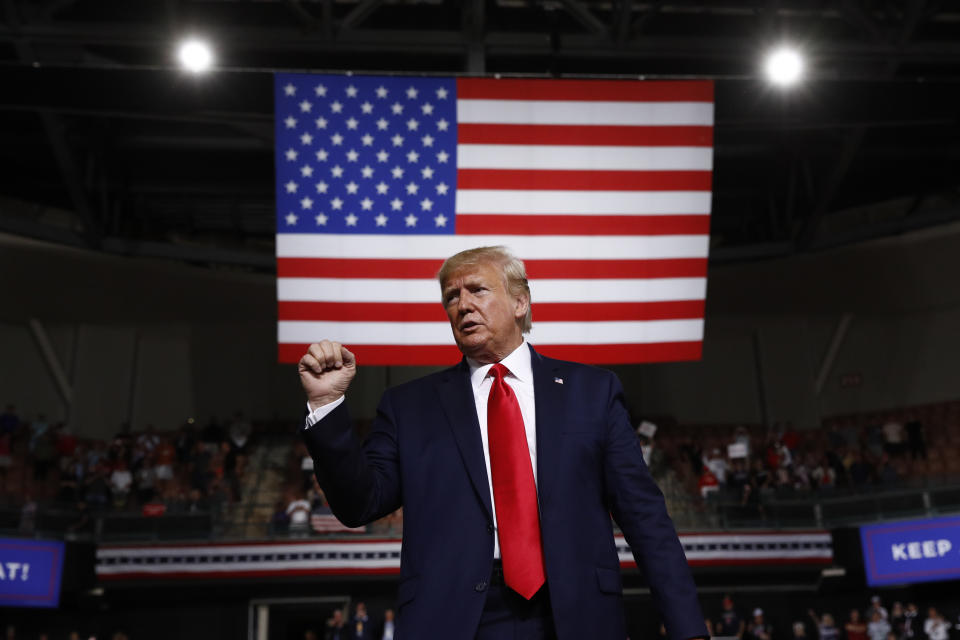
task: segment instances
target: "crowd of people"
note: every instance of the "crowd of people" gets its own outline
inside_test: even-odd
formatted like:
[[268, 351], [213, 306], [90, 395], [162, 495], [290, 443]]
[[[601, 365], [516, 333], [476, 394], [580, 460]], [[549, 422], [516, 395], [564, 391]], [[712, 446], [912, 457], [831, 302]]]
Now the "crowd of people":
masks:
[[375, 618], [370, 615], [364, 602], [359, 601], [354, 604], [353, 615], [349, 615], [349, 607], [335, 609], [332, 614], [325, 622], [321, 630], [309, 629], [304, 633], [304, 640], [393, 640], [395, 633], [395, 618], [393, 609], [386, 609], [381, 616]]
[[42, 413], [29, 421], [21, 418], [12, 404], [0, 416], [0, 493], [12, 497], [23, 506], [21, 529], [29, 533], [38, 502], [76, 510], [79, 518], [68, 527], [68, 532], [90, 529], [93, 513], [139, 513], [145, 516], [216, 511], [240, 498], [240, 479], [245, 470], [252, 434], [251, 424], [238, 411], [226, 426], [214, 418], [201, 429], [190, 419], [174, 431], [161, 433], [150, 424], [137, 433], [124, 424], [111, 439], [79, 438], [65, 423], [50, 423]]
[[805, 640], [809, 638], [819, 640], [949, 640], [952, 629], [960, 629], [960, 625], [950, 622], [943, 612], [932, 606], [920, 607], [914, 602], [892, 602], [890, 608], [885, 607], [879, 595], [874, 595], [863, 609], [853, 608], [846, 613], [845, 621], [831, 612], [808, 610], [806, 616], [796, 616], [789, 624], [789, 629], [775, 627], [767, 618], [762, 608], [753, 608], [748, 616], [742, 616], [735, 606], [732, 596], [723, 598], [721, 610], [717, 616], [706, 621], [712, 637], [733, 638], [740, 640]]
[[739, 426], [731, 427], [681, 427], [651, 431], [647, 421], [638, 430], [647, 462], [656, 477], [672, 469], [691, 490], [706, 500], [757, 506], [764, 496], [786, 498], [816, 494], [829, 495], [842, 491], [859, 491], [896, 488], [934, 476], [942, 478], [960, 477], [960, 404], [953, 402], [944, 404], [942, 423], [937, 425], [936, 446], [930, 448], [928, 429], [915, 411], [904, 411], [880, 416], [839, 418], [826, 421], [824, 429], [798, 430], [788, 423], [776, 424], [769, 428]]
[[277, 501], [270, 525], [271, 532], [275, 534], [288, 534], [295, 538], [315, 534], [354, 533], [365, 533], [395, 537], [402, 535], [402, 508], [391, 514], [366, 526], [351, 528], [342, 525], [332, 513], [314, 474], [313, 461], [302, 442], [296, 442], [292, 448], [287, 471], [287, 475], [282, 498]]

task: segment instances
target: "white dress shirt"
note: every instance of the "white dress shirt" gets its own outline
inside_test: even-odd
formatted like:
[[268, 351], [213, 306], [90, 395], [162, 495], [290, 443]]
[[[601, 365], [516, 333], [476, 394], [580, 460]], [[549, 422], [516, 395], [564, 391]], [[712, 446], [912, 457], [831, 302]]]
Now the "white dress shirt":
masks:
[[[511, 372], [504, 379], [514, 392], [517, 398], [523, 420], [535, 484], [537, 482], [536, 445], [536, 422], [533, 378], [530, 349], [524, 339], [521, 345], [500, 362]], [[488, 373], [493, 364], [482, 364], [467, 358], [483, 449], [495, 530], [497, 526], [496, 517], [496, 510], [492, 487], [487, 420], [487, 403], [493, 380]], [[344, 401], [345, 395], [337, 400], [314, 409], [307, 404], [308, 409], [311, 413], [307, 416], [305, 428], [310, 428], [331, 412]], [[494, 558], [500, 558], [499, 539], [498, 533], [495, 537]]]

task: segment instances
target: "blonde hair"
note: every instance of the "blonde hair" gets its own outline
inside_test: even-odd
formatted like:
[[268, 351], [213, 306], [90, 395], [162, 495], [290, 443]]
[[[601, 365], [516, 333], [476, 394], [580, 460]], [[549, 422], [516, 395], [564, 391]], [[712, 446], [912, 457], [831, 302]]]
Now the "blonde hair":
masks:
[[499, 267], [508, 291], [511, 295], [519, 297], [525, 295], [528, 302], [526, 314], [517, 321], [522, 333], [529, 333], [532, 327], [532, 318], [530, 290], [524, 263], [516, 257], [504, 246], [489, 246], [470, 249], [458, 253], [448, 258], [443, 264], [437, 274], [437, 279], [442, 289], [449, 276], [464, 268], [484, 264], [493, 264]]

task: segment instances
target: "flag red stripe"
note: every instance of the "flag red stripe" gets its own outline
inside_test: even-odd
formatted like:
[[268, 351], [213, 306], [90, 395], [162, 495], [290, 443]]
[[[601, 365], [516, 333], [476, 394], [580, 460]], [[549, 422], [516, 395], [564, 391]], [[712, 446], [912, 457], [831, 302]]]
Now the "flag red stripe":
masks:
[[[602, 260], [527, 260], [525, 263], [529, 279], [598, 278], [656, 278], [679, 277], [707, 277], [707, 258], [679, 258], [674, 259]], [[277, 277], [369, 278], [392, 278], [405, 279], [434, 278], [444, 260], [437, 259], [352, 259], [330, 258], [277, 258]]]
[[457, 189], [545, 190], [602, 191], [710, 191], [712, 183], [712, 173], [708, 171], [590, 171], [568, 170], [519, 170], [497, 169], [460, 169], [457, 173]]
[[[283, 321], [382, 321], [387, 320], [399, 322], [446, 322], [447, 318], [439, 300], [435, 303], [346, 303], [303, 301], [282, 301], [278, 303], [278, 320]], [[698, 319], [703, 317], [705, 304], [703, 300], [636, 303], [623, 302], [615, 303], [535, 303], [533, 309], [533, 322], [583, 321], [634, 321], [653, 320]]]
[[[556, 345], [536, 345], [537, 351], [546, 356], [592, 364], [609, 364], [698, 360], [701, 356], [702, 341], [686, 342], [670, 342], [643, 344]], [[346, 345], [357, 356], [358, 365], [453, 365], [462, 357], [454, 344], [440, 346], [434, 345]], [[297, 363], [308, 348], [308, 344], [280, 343], [278, 347], [279, 363]]]
[[513, 78], [502, 79], [486, 78], [458, 78], [457, 83], [457, 99], [547, 100], [634, 102], [638, 101], [661, 102], [712, 102], [714, 98], [714, 84], [709, 81], [670, 81], [654, 82], [614, 80], [527, 79]]
[[710, 231], [710, 215], [662, 215], [640, 216], [614, 215], [531, 215], [471, 214], [456, 216], [456, 232], [460, 235], [481, 235], [504, 234], [541, 235], [708, 235]]
[[611, 146], [694, 146], [711, 147], [713, 139], [713, 126], [651, 126], [581, 125], [546, 125], [462, 123], [457, 128], [458, 144], [568, 145]]

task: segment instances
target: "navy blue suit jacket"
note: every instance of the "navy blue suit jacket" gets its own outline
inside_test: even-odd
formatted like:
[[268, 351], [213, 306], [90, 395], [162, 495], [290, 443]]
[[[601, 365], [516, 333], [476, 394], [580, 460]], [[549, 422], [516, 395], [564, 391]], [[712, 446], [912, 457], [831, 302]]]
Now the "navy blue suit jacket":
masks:
[[[361, 526], [404, 506], [404, 523], [397, 619], [398, 640], [431, 639], [439, 628], [447, 639], [473, 639], [484, 604], [493, 560], [494, 534], [489, 487], [468, 366], [464, 360], [459, 365], [385, 391], [369, 436], [362, 445], [352, 429], [345, 402], [303, 435], [315, 463], [317, 477], [335, 515], [347, 526]], [[622, 387], [614, 374], [603, 369], [542, 357], [533, 350], [532, 361], [535, 394], [538, 494], [546, 572], [558, 640], [590, 638], [620, 640], [626, 638], [619, 559], [614, 544], [611, 513], [619, 524], [639, 566], [643, 568], [672, 640], [707, 635], [690, 571], [661, 494], [643, 462], [640, 446], [624, 405]]]

